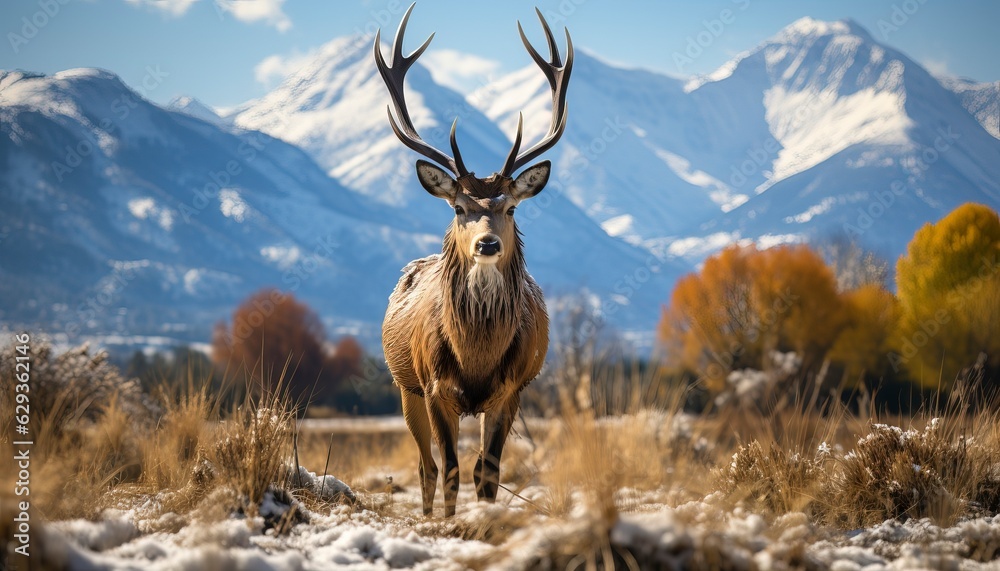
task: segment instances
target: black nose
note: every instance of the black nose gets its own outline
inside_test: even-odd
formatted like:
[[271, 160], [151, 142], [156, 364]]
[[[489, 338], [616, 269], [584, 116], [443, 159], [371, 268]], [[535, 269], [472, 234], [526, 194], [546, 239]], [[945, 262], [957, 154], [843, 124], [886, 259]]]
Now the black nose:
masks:
[[476, 254], [484, 256], [491, 256], [497, 254], [500, 250], [501, 245], [499, 240], [494, 238], [488, 238], [477, 242], [476, 247]]

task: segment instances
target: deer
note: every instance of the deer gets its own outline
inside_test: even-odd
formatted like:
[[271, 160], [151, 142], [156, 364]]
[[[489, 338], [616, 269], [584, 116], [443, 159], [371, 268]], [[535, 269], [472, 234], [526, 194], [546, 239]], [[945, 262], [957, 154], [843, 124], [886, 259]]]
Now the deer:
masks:
[[441, 252], [409, 263], [391, 294], [382, 327], [383, 350], [394, 384], [400, 389], [404, 421], [420, 452], [418, 468], [424, 516], [432, 516], [438, 469], [432, 456], [431, 441], [437, 446], [443, 465], [442, 485], [445, 518], [455, 514], [459, 486], [458, 431], [461, 416], [480, 416], [480, 452], [473, 471], [477, 500], [495, 503], [500, 480], [500, 461], [506, 441], [520, 408], [520, 392], [540, 373], [548, 348], [548, 318], [543, 292], [526, 269], [522, 238], [513, 215], [518, 204], [539, 194], [550, 179], [551, 161], [545, 160], [531, 166], [515, 177], [514, 173], [555, 145], [565, 131], [567, 115], [566, 92], [573, 64], [573, 45], [567, 29], [565, 64], [545, 17], [535, 8], [549, 47], [550, 57], [546, 61], [527, 40], [519, 21], [518, 29], [523, 44], [548, 81], [552, 96], [552, 114], [549, 129], [540, 141], [521, 152], [523, 113], [519, 116], [515, 139], [501, 170], [483, 179], [465, 167], [456, 139], [457, 117], [452, 124], [450, 135], [451, 156], [421, 140], [408, 113], [403, 86], [405, 74], [430, 43], [434, 34], [408, 56], [402, 54], [403, 37], [414, 4], [405, 13], [395, 36], [388, 65], [382, 55], [379, 29], [374, 42], [374, 61], [391, 97], [387, 112], [391, 129], [404, 145], [433, 162], [417, 159], [416, 172], [419, 183], [431, 196], [444, 200], [455, 213], [444, 235]]

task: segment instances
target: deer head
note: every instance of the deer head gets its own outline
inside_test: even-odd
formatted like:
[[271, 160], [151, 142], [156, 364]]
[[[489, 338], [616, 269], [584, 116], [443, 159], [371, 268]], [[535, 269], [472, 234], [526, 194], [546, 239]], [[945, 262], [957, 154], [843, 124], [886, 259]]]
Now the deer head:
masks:
[[545, 60], [528, 41], [519, 22], [518, 29], [526, 49], [547, 78], [552, 92], [552, 119], [547, 133], [540, 141], [525, 151], [520, 151], [523, 117], [519, 117], [514, 143], [500, 171], [485, 178], [478, 178], [465, 167], [456, 139], [457, 117], [451, 127], [450, 140], [452, 157], [421, 140], [409, 116], [404, 96], [403, 83], [406, 72], [430, 44], [433, 34], [409, 56], [402, 55], [402, 44], [408, 19], [415, 4], [411, 4], [403, 17], [393, 42], [391, 59], [388, 65], [383, 58], [380, 46], [380, 32], [376, 33], [374, 51], [376, 65], [390, 93], [393, 106], [387, 106], [389, 121], [394, 133], [404, 144], [432, 161], [418, 160], [416, 166], [418, 180], [430, 194], [447, 202], [455, 210], [455, 218], [448, 233], [473, 273], [491, 276], [498, 265], [507, 263], [510, 251], [519, 247], [516, 226], [513, 219], [514, 210], [521, 201], [537, 195], [547, 183], [551, 168], [550, 161], [541, 161], [514, 177], [516, 171], [555, 145], [565, 130], [567, 116], [566, 93], [573, 62], [573, 48], [570, 36], [566, 30], [567, 56], [563, 64], [553, 35], [541, 12], [536, 8], [550, 51], [549, 61]]

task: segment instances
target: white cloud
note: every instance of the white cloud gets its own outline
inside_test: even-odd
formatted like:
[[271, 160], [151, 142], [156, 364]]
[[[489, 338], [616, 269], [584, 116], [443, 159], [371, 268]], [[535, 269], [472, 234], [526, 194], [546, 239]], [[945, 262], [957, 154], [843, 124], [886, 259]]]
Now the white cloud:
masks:
[[288, 55], [271, 55], [260, 61], [254, 68], [255, 79], [268, 89], [273, 88], [287, 77], [309, 61], [315, 55], [315, 51], [303, 53], [296, 52]]
[[[291, 19], [282, 11], [282, 6], [286, 0], [212, 0], [217, 12], [221, 18], [227, 14], [242, 22], [251, 23], [262, 21], [273, 26], [280, 32], [288, 31], [292, 26]], [[154, 8], [176, 17], [184, 15], [198, 0], [125, 0], [129, 4]]]
[[280, 32], [285, 32], [292, 28], [292, 22], [282, 9], [285, 0], [215, 0], [216, 9], [231, 15], [239, 21], [250, 23], [262, 21], [273, 26]]
[[198, 0], [125, 0], [130, 4], [138, 6], [143, 6], [152, 7], [163, 11], [172, 16], [178, 17], [183, 15]]
[[475, 55], [447, 49], [440, 49], [427, 51], [421, 58], [421, 62], [428, 68], [435, 82], [455, 90], [463, 94], [467, 94], [489, 83], [492, 76], [498, 72], [501, 66], [500, 62]]

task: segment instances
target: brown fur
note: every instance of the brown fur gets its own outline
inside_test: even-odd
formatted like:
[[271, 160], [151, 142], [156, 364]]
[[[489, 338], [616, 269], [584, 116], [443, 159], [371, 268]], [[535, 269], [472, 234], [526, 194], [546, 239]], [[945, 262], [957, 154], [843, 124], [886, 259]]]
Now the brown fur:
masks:
[[[448, 204], [463, 208], [465, 215], [457, 215], [445, 234], [442, 253], [409, 263], [391, 296], [383, 327], [383, 348], [395, 384], [402, 389], [406, 421], [420, 449], [424, 512], [431, 513], [437, 469], [430, 455], [429, 439], [434, 436], [445, 464], [445, 515], [454, 514], [458, 483], [457, 430], [459, 415], [482, 414], [482, 448], [475, 474], [478, 496], [488, 501], [495, 500], [503, 444], [519, 408], [519, 393], [540, 371], [548, 346], [548, 319], [541, 289], [527, 272], [516, 222], [507, 210], [519, 201], [515, 180], [497, 175], [481, 180], [469, 175], [454, 181], [458, 188]], [[501, 289], [477, 291], [478, 283], [470, 280], [476, 239], [487, 233], [498, 236], [503, 247], [495, 266], [503, 280]]]

